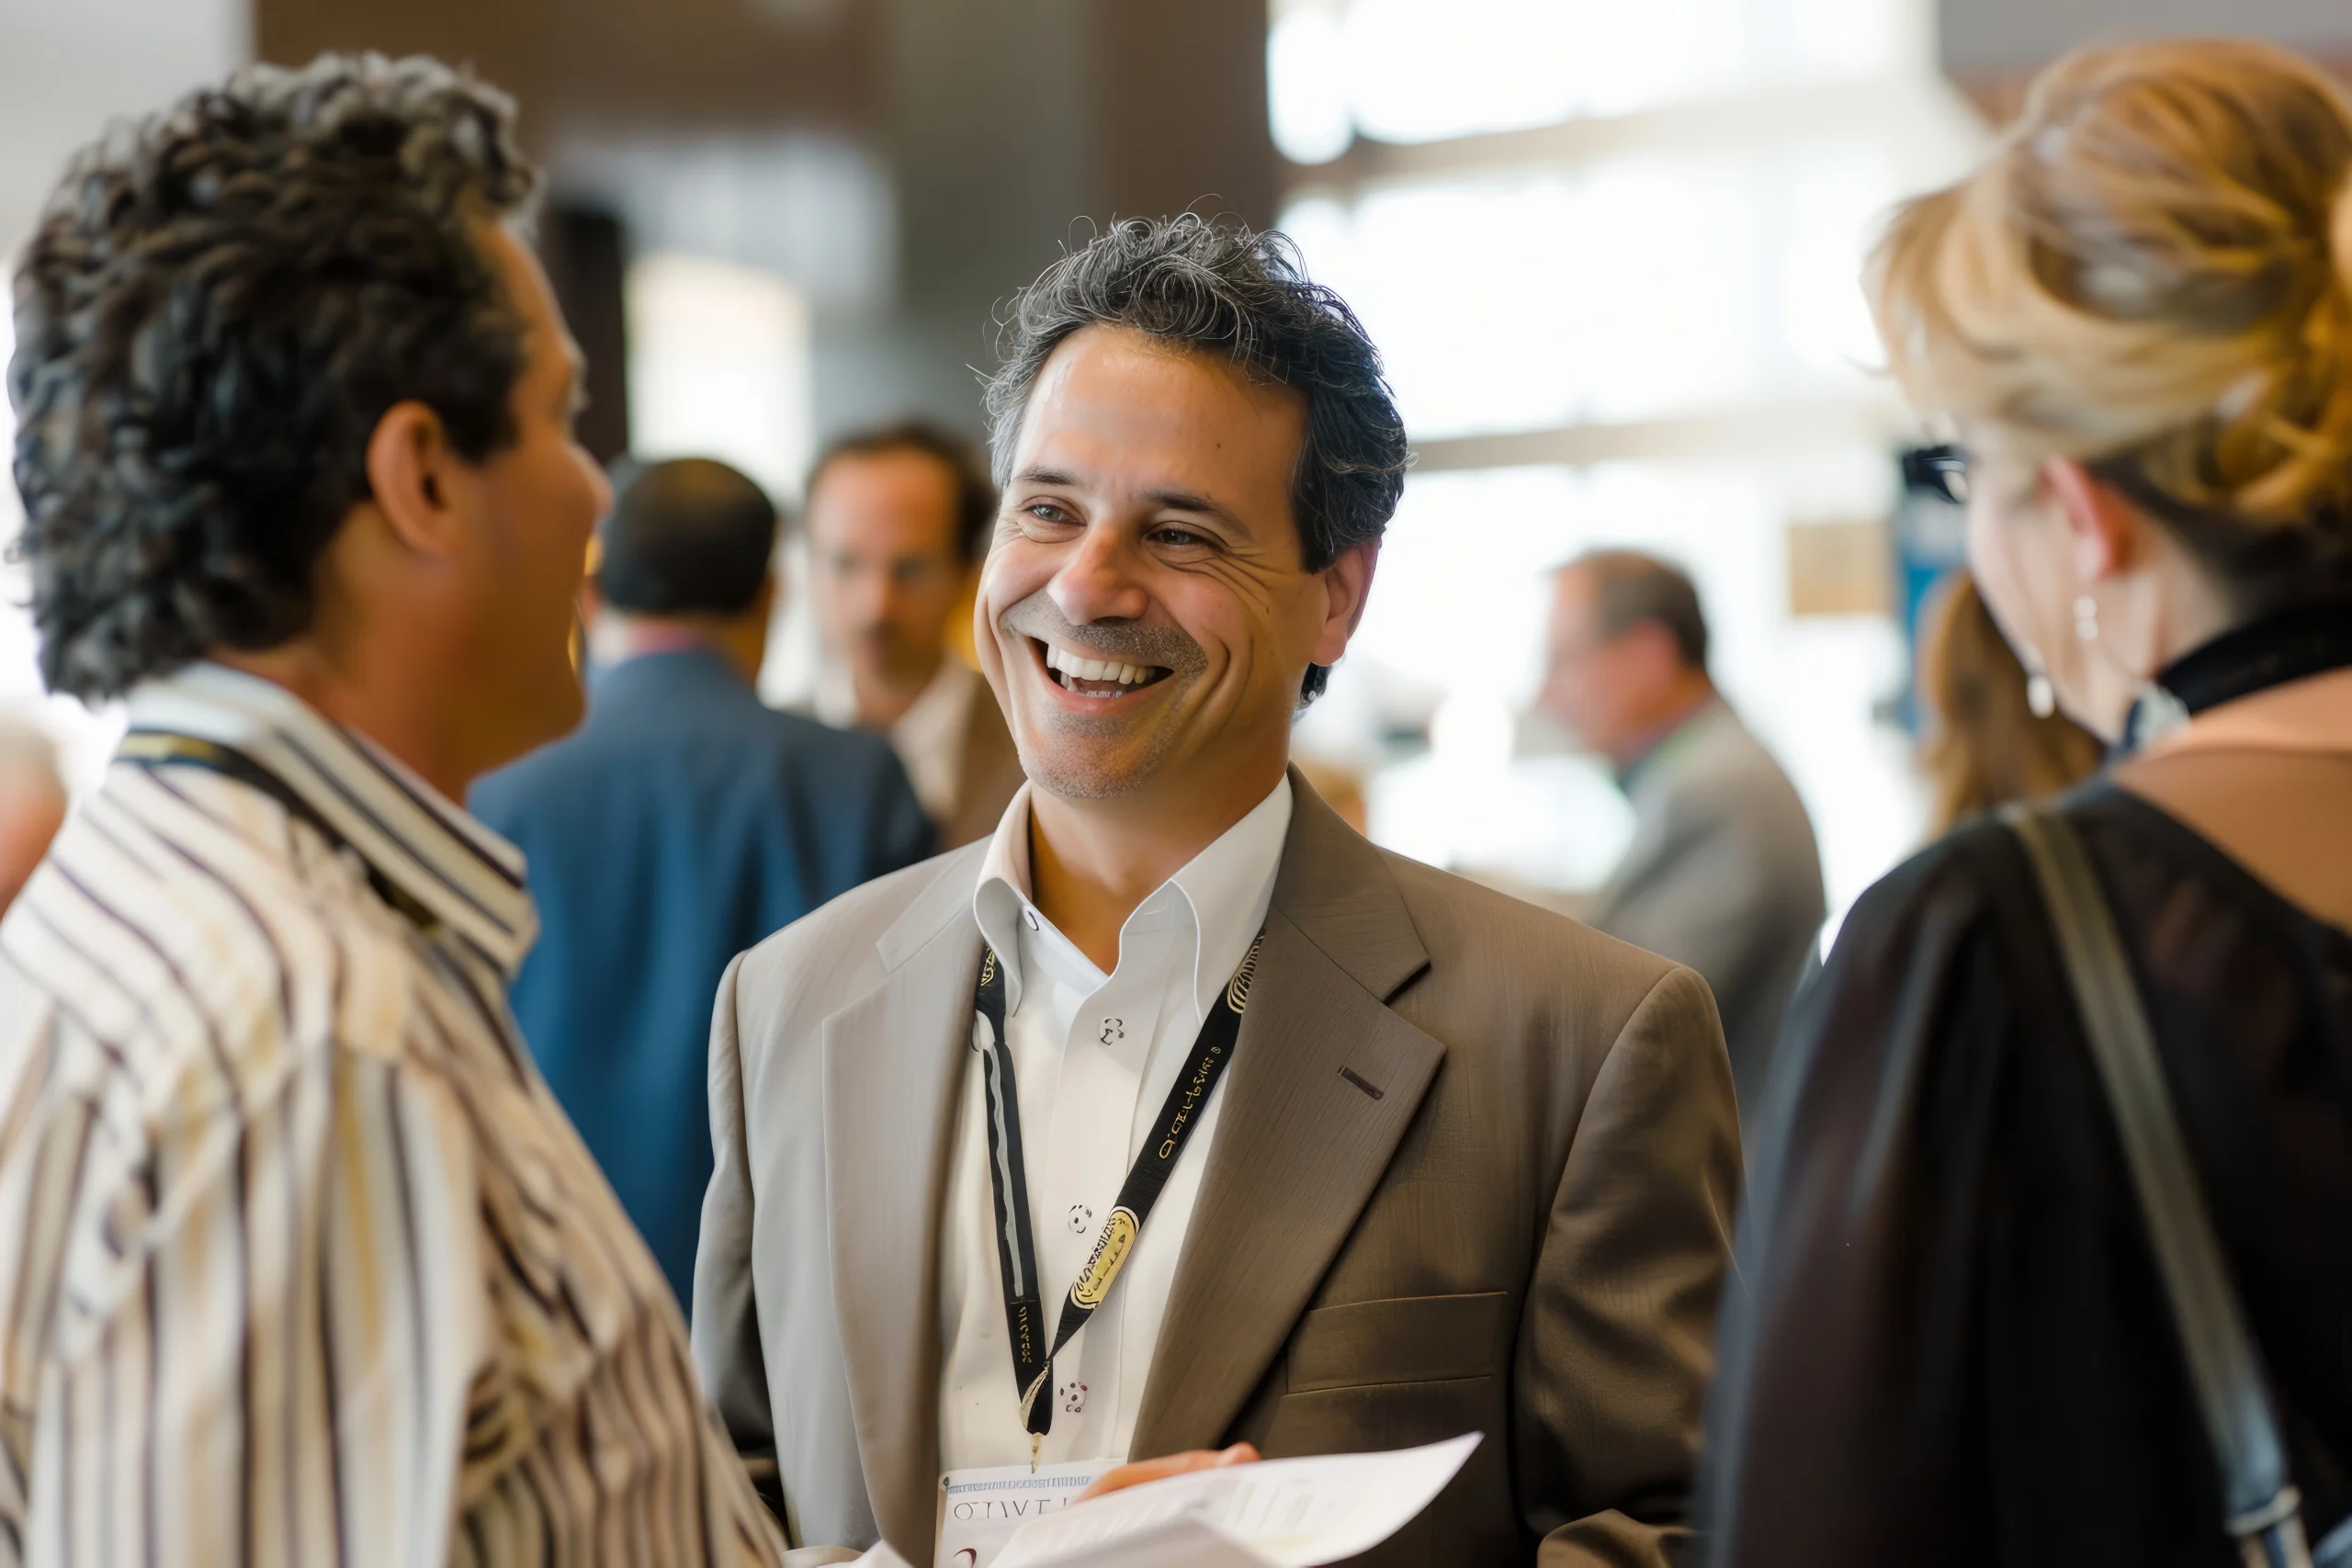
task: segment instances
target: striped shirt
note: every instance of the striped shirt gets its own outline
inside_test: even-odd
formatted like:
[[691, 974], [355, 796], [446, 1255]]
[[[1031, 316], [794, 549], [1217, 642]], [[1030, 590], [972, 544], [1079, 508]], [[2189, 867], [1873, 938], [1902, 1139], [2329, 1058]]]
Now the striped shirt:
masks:
[[503, 997], [537, 930], [517, 853], [386, 755], [267, 682], [202, 664], [134, 695], [131, 739], [0, 926], [0, 1564], [732, 1564], [775, 1561], [773, 1529], [698, 1388], [678, 1309], [657, 1267], [522, 1049]]

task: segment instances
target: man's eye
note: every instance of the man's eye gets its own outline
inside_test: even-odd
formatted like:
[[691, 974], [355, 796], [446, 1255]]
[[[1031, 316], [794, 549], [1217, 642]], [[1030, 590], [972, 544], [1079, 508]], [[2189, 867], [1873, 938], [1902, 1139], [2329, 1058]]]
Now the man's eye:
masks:
[[1156, 529], [1151, 536], [1158, 542], [1173, 547], [1188, 547], [1204, 544], [1208, 542], [1204, 536], [1187, 529], [1170, 526]]
[[1034, 516], [1044, 522], [1058, 524], [1071, 521], [1068, 513], [1055, 503], [1042, 502], [1032, 503], [1026, 510]]

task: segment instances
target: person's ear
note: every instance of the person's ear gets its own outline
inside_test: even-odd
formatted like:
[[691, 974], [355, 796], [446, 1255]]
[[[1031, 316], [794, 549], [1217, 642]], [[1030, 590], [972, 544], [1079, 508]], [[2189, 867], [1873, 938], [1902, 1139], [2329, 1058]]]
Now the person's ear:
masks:
[[1644, 618], [1631, 625], [1614, 639], [1628, 649], [1642, 689], [1653, 693], [1664, 693], [1673, 689], [1684, 668], [1679, 646], [1665, 622], [1653, 618]]
[[1342, 656], [1363, 615], [1378, 561], [1379, 545], [1376, 541], [1351, 547], [1320, 573], [1326, 594], [1326, 609], [1310, 662], [1325, 666], [1334, 664]]
[[2145, 524], [2131, 503], [2074, 459], [2052, 458], [2042, 465], [2041, 475], [2066, 528], [2077, 581], [2086, 585], [2102, 581], [2130, 564], [2136, 556]]
[[366, 448], [364, 465], [372, 500], [393, 536], [407, 548], [426, 555], [447, 556], [458, 553], [462, 530], [455, 503], [460, 491], [455, 468], [459, 462], [440, 416], [424, 402], [410, 399], [393, 405], [379, 418]]

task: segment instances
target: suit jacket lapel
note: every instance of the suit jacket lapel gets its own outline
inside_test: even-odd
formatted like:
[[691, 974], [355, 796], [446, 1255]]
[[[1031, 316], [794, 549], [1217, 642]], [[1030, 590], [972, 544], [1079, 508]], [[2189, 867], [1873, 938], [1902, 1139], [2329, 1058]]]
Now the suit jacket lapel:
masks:
[[963, 901], [964, 916], [918, 905], [883, 940], [886, 963], [919, 917], [943, 922], [894, 968], [881, 987], [823, 1022], [825, 1129], [836, 1310], [862, 1464], [876, 1517], [884, 1537], [908, 1553], [926, 1551], [933, 1532], [938, 1459], [937, 1409], [942, 1355], [937, 1330], [939, 1238], [954, 1111], [963, 1084], [980, 933], [968, 914], [969, 879], [943, 876], [948, 896]]
[[1294, 772], [1295, 808], [1259, 969], [1224, 1092], [1227, 1097], [1145, 1389], [1131, 1455], [1144, 1457], [1216, 1444], [1264, 1374], [1384, 1173], [1444, 1054], [1442, 1044], [1390, 1010], [1385, 1003], [1428, 960], [1380, 854], [1337, 818]]

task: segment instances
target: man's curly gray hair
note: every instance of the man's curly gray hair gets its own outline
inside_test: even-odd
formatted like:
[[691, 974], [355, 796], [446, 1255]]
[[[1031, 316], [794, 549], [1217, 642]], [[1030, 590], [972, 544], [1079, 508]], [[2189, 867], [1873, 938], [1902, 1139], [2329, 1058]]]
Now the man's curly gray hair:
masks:
[[[1259, 379], [1295, 389], [1306, 401], [1306, 438], [1290, 491], [1306, 569], [1319, 571], [1351, 547], [1380, 539], [1398, 503], [1410, 453], [1376, 350], [1351, 310], [1335, 292], [1308, 279], [1295, 244], [1283, 234], [1187, 213], [1170, 220], [1124, 219], [1050, 267], [1013, 300], [1000, 343], [1000, 367], [984, 392], [996, 480], [1006, 485], [1026, 402], [1038, 373], [1059, 343], [1087, 325], [1125, 326], [1199, 352], [1221, 354]], [[1326, 668], [1309, 667], [1301, 699], [1318, 695], [1329, 677]]]

